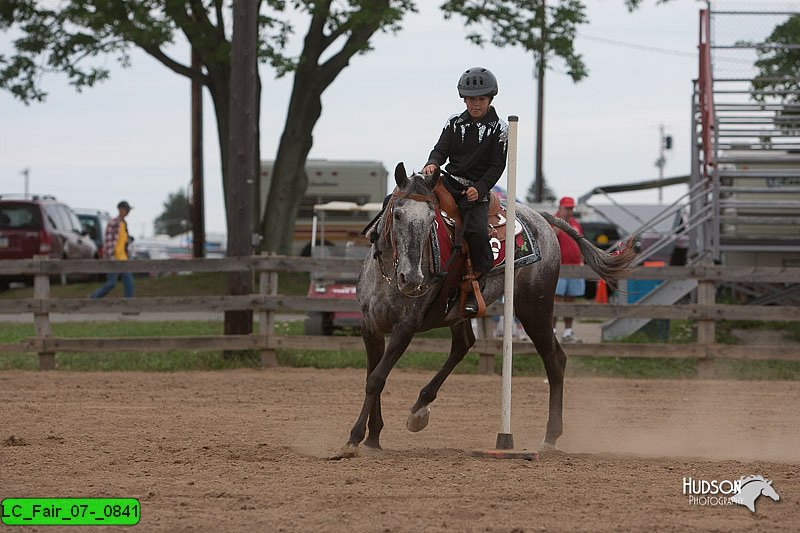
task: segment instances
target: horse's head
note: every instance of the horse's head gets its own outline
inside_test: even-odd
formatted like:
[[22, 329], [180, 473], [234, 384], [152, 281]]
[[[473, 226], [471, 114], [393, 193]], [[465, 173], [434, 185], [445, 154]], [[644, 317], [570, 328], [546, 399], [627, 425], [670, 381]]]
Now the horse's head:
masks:
[[395, 275], [398, 289], [407, 296], [418, 297], [425, 295], [429, 291], [431, 254], [430, 249], [430, 236], [434, 221], [436, 200], [433, 189], [438, 179], [438, 173], [427, 179], [420, 174], [407, 175], [403, 164], [399, 163], [394, 171], [397, 185], [387, 208], [384, 233], [395, 258]]
[[761, 488], [761, 494], [770, 498], [775, 501], [779, 501], [780, 497], [776, 490], [772, 487], [772, 481], [767, 481]]

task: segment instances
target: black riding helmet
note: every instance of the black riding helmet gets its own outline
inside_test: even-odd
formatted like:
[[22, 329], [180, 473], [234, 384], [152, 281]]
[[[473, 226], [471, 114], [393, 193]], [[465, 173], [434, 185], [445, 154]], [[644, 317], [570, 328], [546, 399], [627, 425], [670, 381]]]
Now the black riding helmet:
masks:
[[485, 96], [494, 97], [498, 92], [498, 86], [496, 78], [488, 69], [481, 67], [474, 67], [465, 71], [461, 76], [458, 83], [459, 96], [462, 98], [466, 97]]

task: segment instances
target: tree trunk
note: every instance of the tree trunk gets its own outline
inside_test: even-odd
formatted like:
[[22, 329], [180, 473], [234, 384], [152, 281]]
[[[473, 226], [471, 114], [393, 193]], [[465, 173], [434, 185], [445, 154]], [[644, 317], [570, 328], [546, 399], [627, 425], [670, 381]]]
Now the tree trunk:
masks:
[[[371, 37], [385, 22], [383, 15], [389, 7], [388, 0], [375, 1], [354, 16], [359, 21], [337, 35], [326, 34], [325, 29], [329, 22], [332, 2], [328, 1], [315, 4], [298, 66], [295, 72], [293, 87], [286, 122], [277, 153], [265, 211], [262, 218], [263, 249], [286, 254], [291, 252], [294, 226], [299, 205], [306, 190], [308, 179], [305, 173], [305, 163], [313, 142], [313, 129], [322, 112], [321, 95], [348, 64], [353, 55], [365, 48]], [[348, 35], [346, 41], [339, 50], [321, 62], [322, 56], [329, 53], [328, 48], [343, 35]]]
[[298, 70], [295, 77], [293, 90], [286, 121], [276, 158], [265, 213], [262, 220], [263, 249], [290, 255], [293, 241], [293, 230], [299, 205], [306, 190], [308, 178], [305, 172], [305, 163], [313, 142], [312, 131], [322, 112], [321, 93], [310, 80], [310, 76]]
[[[252, 254], [253, 188], [256, 180], [258, 132], [257, 77], [257, 3], [250, 0], [234, 0], [234, 26], [231, 55], [230, 98], [230, 116], [228, 144], [228, 166], [226, 194], [226, 209], [228, 233], [227, 254], [232, 257], [248, 257]], [[252, 311], [226, 311], [225, 316], [225, 334], [251, 334], [253, 324]], [[228, 274], [228, 295], [244, 295], [252, 293], [252, 276], [248, 271]]]

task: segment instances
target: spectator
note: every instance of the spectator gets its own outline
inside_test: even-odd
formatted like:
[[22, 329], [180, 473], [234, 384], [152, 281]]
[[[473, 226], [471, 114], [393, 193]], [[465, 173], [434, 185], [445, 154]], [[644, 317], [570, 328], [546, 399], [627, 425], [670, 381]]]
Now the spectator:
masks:
[[[128, 202], [124, 200], [117, 205], [119, 216], [110, 220], [106, 227], [102, 257], [107, 260], [118, 261], [128, 261], [128, 245], [134, 240], [129, 234], [125, 218], [130, 212], [132, 208]], [[122, 277], [124, 292], [126, 299], [134, 296], [134, 286], [133, 277], [130, 272], [118, 273], [109, 271], [106, 283], [89, 296], [94, 299], [102, 298], [114, 288], [120, 276]]]
[[[556, 302], [573, 302], [575, 298], [585, 296], [585, 280], [581, 278], [559, 278], [556, 289]], [[580, 249], [576, 241], [559, 229], [555, 228], [561, 251], [561, 265], [583, 265], [583, 259]], [[584, 235], [579, 223], [574, 217], [575, 200], [571, 197], [562, 197], [559, 202], [559, 207], [555, 216], [568, 222], [579, 234]], [[565, 343], [578, 343], [583, 342], [573, 333], [573, 317], [564, 316], [565, 328], [561, 340]], [[553, 332], [557, 337], [557, 317], [553, 316]]]

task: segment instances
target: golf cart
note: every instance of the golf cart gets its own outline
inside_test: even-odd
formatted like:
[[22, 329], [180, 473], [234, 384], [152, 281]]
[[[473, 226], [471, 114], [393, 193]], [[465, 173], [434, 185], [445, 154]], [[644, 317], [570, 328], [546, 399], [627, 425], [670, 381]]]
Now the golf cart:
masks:
[[[363, 219], [363, 227], [382, 209], [382, 203], [368, 203], [361, 205], [351, 202], [334, 201], [314, 206], [311, 235], [311, 257], [321, 258], [334, 257], [364, 259], [369, 251], [370, 247], [368, 240], [361, 236], [355, 237], [347, 232], [338, 231], [337, 221], [348, 220]], [[358, 274], [350, 272], [310, 272], [310, 283], [307, 297], [315, 299], [338, 299], [355, 300]], [[305, 335], [332, 335], [336, 329], [341, 329], [356, 332], [360, 329], [361, 312], [309, 311], [305, 324]]]

